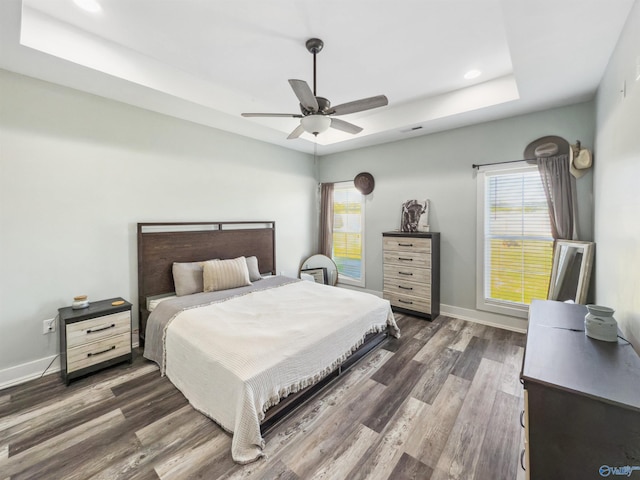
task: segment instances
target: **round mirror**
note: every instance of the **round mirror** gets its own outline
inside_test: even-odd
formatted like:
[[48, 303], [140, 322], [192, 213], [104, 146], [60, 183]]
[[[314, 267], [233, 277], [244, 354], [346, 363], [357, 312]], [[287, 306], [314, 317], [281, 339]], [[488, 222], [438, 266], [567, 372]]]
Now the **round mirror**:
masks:
[[306, 259], [302, 264], [299, 271], [299, 277], [310, 280], [312, 279], [316, 282], [335, 286], [337, 284], [338, 276], [337, 266], [331, 258], [321, 254], [316, 254]]

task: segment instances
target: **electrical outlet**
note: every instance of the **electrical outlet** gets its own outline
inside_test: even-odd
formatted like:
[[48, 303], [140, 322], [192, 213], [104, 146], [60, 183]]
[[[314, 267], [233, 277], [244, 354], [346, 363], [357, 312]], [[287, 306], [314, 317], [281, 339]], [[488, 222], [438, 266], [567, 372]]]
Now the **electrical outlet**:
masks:
[[43, 320], [43, 334], [54, 333], [56, 330], [56, 318], [53, 318], [49, 319]]

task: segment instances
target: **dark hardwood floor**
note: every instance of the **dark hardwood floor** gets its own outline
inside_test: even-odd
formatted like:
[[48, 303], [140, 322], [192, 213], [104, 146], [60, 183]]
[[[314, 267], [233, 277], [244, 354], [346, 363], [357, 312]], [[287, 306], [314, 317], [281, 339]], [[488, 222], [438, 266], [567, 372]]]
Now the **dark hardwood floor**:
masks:
[[442, 316], [431, 322], [406, 315], [396, 314], [403, 335], [369, 355], [343, 377], [266, 436], [268, 458], [244, 466], [233, 463], [230, 454], [231, 436], [190, 406], [184, 397], [166, 378], [160, 378], [157, 366], [137, 354], [133, 365], [122, 364], [74, 382], [67, 388], [56, 374], [0, 391], [0, 479], [219, 479], [394, 479], [439, 480], [443, 479], [504, 480], [525, 478], [518, 461], [523, 439], [518, 415], [523, 407], [522, 389], [518, 379], [523, 351], [524, 335]]

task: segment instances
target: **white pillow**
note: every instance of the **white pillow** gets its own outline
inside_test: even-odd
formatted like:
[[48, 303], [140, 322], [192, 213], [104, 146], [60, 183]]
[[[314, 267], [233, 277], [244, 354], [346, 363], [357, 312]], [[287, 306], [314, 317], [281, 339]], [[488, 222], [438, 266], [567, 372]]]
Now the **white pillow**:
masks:
[[242, 256], [231, 260], [214, 260], [205, 262], [203, 269], [203, 277], [204, 291], [207, 292], [223, 290], [251, 285], [246, 259]]
[[259, 269], [258, 260], [256, 256], [246, 257], [247, 269], [248, 267], [250, 281], [253, 282], [261, 279], [262, 277]]

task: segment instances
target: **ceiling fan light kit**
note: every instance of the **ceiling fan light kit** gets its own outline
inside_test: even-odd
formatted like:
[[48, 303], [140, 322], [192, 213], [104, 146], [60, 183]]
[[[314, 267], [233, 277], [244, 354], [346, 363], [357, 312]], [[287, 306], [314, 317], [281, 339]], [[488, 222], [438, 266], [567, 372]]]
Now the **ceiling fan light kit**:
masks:
[[301, 123], [305, 131], [314, 135], [325, 132], [327, 130], [328, 130], [331, 124], [331, 120], [329, 117], [319, 114], [312, 114], [302, 118]]
[[313, 56], [313, 92], [305, 80], [289, 79], [289, 83], [300, 103], [301, 114], [265, 113], [242, 113], [242, 117], [285, 117], [300, 118], [300, 124], [290, 134], [287, 138], [292, 139], [298, 138], [302, 133], [306, 132], [316, 135], [327, 131], [330, 127], [351, 134], [360, 133], [363, 129], [357, 125], [332, 117], [363, 111], [388, 105], [388, 100], [386, 96], [382, 95], [357, 100], [332, 107], [329, 99], [316, 95], [316, 56], [323, 48], [324, 44], [321, 39], [313, 38], [306, 41], [305, 47]]

